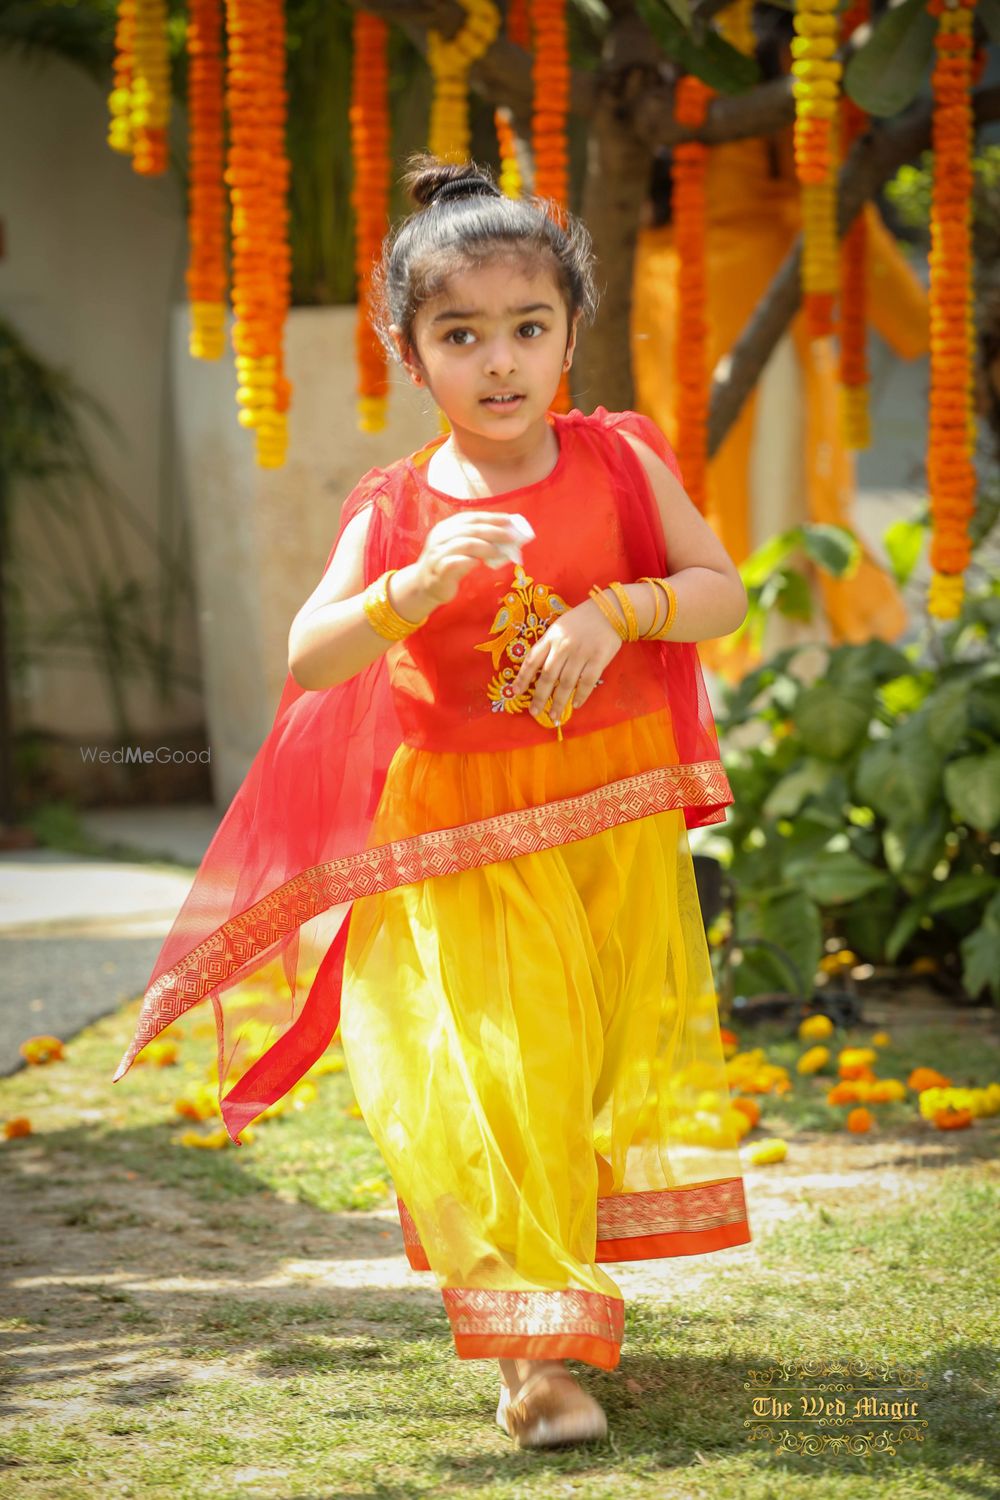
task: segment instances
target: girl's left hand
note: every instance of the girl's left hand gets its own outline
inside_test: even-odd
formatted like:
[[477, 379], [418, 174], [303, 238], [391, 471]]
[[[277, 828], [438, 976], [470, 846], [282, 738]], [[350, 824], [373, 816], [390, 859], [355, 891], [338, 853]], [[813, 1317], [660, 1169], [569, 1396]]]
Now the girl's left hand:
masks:
[[559, 723], [570, 693], [574, 691], [573, 706], [576, 710], [587, 700], [608, 664], [614, 659], [624, 643], [593, 598], [587, 600], [557, 617], [527, 653], [513, 682], [516, 693], [526, 691], [537, 673], [529, 711], [535, 715], [544, 709], [550, 694], [555, 693], [552, 705], [546, 711], [554, 723]]

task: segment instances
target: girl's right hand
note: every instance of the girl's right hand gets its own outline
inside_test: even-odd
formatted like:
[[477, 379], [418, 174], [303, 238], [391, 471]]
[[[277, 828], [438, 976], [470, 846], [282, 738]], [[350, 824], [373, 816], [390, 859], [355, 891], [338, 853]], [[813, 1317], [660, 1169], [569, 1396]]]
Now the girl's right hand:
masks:
[[451, 601], [456, 595], [461, 579], [478, 563], [498, 559], [504, 562], [511, 561], [502, 547], [523, 545], [523, 537], [515, 530], [508, 515], [489, 511], [454, 512], [437, 523], [427, 534], [421, 554], [414, 564], [415, 576], [423, 593], [436, 605]]

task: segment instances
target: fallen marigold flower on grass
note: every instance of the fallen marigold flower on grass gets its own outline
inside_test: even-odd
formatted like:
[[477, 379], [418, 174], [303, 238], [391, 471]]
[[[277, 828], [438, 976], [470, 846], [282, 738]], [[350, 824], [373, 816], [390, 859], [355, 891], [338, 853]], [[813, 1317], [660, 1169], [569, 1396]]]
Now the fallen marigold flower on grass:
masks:
[[787, 1144], [782, 1138], [773, 1138], [758, 1142], [749, 1148], [749, 1160], [754, 1165], [764, 1165], [777, 1163], [783, 1161], [787, 1155]]
[[351, 1191], [360, 1194], [371, 1194], [383, 1196], [389, 1192], [388, 1183], [383, 1179], [372, 1177], [361, 1181], [353, 1185]]
[[857, 1103], [859, 1091], [857, 1083], [850, 1081], [842, 1081], [827, 1091], [826, 1102], [831, 1105], [840, 1105], [850, 1103]]
[[178, 1046], [176, 1042], [152, 1040], [146, 1046], [135, 1058], [135, 1063], [144, 1063], [151, 1066], [168, 1066], [176, 1063], [178, 1056]]
[[40, 1035], [29, 1038], [20, 1044], [19, 1051], [29, 1064], [34, 1065], [44, 1064], [64, 1057], [64, 1050], [62, 1041], [57, 1037], [45, 1035]]
[[872, 1036], [871, 1040], [873, 1046], [883, 1047], [891, 1045], [891, 1038], [889, 1033], [885, 1031], [879, 1031]]
[[848, 1063], [839, 1065], [838, 1071], [840, 1078], [847, 1081], [861, 1081], [869, 1083], [877, 1082], [877, 1076], [867, 1063]]
[[966, 1128], [972, 1124], [973, 1116], [972, 1112], [969, 1108], [957, 1109], [949, 1106], [935, 1112], [933, 1116], [933, 1124], [940, 1129], [955, 1129]]
[[732, 1107], [746, 1115], [752, 1128], [759, 1123], [761, 1113], [759, 1105], [755, 1099], [747, 1097], [737, 1097], [732, 1099]]
[[[223, 1125], [208, 1134], [193, 1130], [184, 1131], [178, 1139], [180, 1145], [187, 1147], [214, 1150], [223, 1149], [233, 1144], [226, 1127]], [[240, 1134], [240, 1144], [249, 1144], [254, 1139], [254, 1132], [248, 1126]]]
[[31, 1134], [33, 1128], [29, 1117], [13, 1117], [5, 1122], [3, 1132], [6, 1139], [11, 1139]]
[[830, 1059], [829, 1049], [823, 1046], [814, 1046], [800, 1056], [796, 1065], [797, 1072], [802, 1075], [812, 1075], [827, 1065]]
[[878, 1103], [902, 1101], [906, 1097], [907, 1089], [901, 1080], [895, 1079], [879, 1079], [866, 1085], [863, 1097], [865, 1101]]
[[833, 953], [824, 955], [820, 960], [819, 967], [822, 972], [829, 974], [837, 973], [844, 969], [852, 967], [857, 961], [856, 955], [852, 950], [845, 948]]
[[950, 1086], [952, 1080], [931, 1067], [917, 1067], [911, 1073], [907, 1081], [908, 1087], [918, 1093], [933, 1088], [945, 1088]]
[[329, 1056], [325, 1055], [318, 1060], [308, 1071], [307, 1076], [322, 1076], [345, 1071], [345, 1061], [342, 1055]]
[[847, 1117], [846, 1124], [848, 1130], [853, 1133], [864, 1133], [870, 1130], [875, 1121], [870, 1111], [863, 1107], [859, 1107], [852, 1110]]
[[362, 1118], [362, 1113], [359, 1105], [356, 1100], [342, 1112], [352, 1118]]
[[834, 1026], [829, 1017], [824, 1014], [817, 1014], [804, 1017], [798, 1028], [798, 1038], [803, 1041], [819, 1041], [829, 1037], [834, 1032]]

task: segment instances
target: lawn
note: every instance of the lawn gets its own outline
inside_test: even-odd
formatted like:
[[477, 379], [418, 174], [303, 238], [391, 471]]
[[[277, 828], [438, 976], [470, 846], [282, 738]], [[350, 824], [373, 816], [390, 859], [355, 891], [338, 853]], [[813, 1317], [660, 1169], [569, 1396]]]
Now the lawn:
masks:
[[[66, 1500], [133, 1496], [141, 1500], [261, 1497], [265, 1500], [560, 1497], [847, 1500], [996, 1494], [999, 1115], [960, 1131], [939, 1131], [918, 1117], [915, 1101], [875, 1106], [877, 1129], [860, 1137], [843, 1130], [845, 1110], [824, 1103], [829, 1080], [795, 1076], [798, 1040], [764, 1028], [740, 1039], [792, 1069], [793, 1091], [762, 1097], [762, 1123], [744, 1142], [779, 1134], [790, 1144], [785, 1163], [745, 1170], [753, 1243], [714, 1254], [609, 1267], [627, 1298], [622, 1362], [613, 1373], [571, 1364], [609, 1412], [610, 1440], [587, 1447], [519, 1454], [493, 1421], [498, 1382], [493, 1361], [458, 1361], [435, 1282], [405, 1265], [391, 1188], [341, 1070], [316, 1078], [313, 1100], [257, 1127], [251, 1144], [212, 1152], [177, 1143], [189, 1123], [174, 1113], [174, 1100], [201, 1075], [213, 1048], [201, 1011], [184, 1020], [176, 1065], [136, 1068], [116, 1086], [109, 1081], [135, 1020], [128, 1007], [74, 1038], [62, 1059], [0, 1081], [0, 1117], [29, 1116], [33, 1133], [0, 1144], [4, 1212], [0, 1496]], [[750, 1372], [808, 1359], [882, 1361], [923, 1371], [923, 1437], [877, 1453], [792, 1454], [748, 1435]], [[1000, 1079], [996, 1024], [923, 1026], [900, 1019], [879, 1059], [879, 1075], [905, 1078], [915, 1064], [930, 1064], [971, 1086]], [[833, 1039], [840, 1045], [868, 1044], [861, 1028]]]

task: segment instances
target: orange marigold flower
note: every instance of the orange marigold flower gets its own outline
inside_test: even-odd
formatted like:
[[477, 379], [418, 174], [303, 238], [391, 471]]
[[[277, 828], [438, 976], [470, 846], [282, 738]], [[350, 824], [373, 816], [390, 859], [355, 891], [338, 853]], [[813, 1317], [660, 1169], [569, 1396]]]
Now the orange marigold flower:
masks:
[[840, 1078], [845, 1080], [875, 1082], [877, 1077], [868, 1063], [841, 1063], [838, 1070]]
[[738, 1040], [737, 1035], [727, 1028], [723, 1027], [720, 1030], [720, 1036], [721, 1040], [724, 1045], [738, 1045]]
[[874, 1117], [869, 1110], [863, 1107], [857, 1107], [851, 1111], [847, 1117], [846, 1123], [848, 1130], [854, 1133], [864, 1133], [870, 1130], [874, 1122]]
[[907, 1081], [908, 1088], [918, 1093], [932, 1087], [950, 1087], [951, 1079], [941, 1074], [935, 1069], [928, 1067], [917, 1067], [911, 1073]]
[[14, 1117], [6, 1121], [4, 1125], [4, 1135], [6, 1139], [11, 1139], [32, 1133], [32, 1125], [29, 1117]]
[[957, 1109], [949, 1107], [934, 1112], [933, 1124], [940, 1129], [956, 1129], [965, 1128], [971, 1125], [974, 1116], [969, 1108]]
[[752, 1128], [758, 1124], [761, 1114], [760, 1107], [756, 1100], [748, 1097], [738, 1097], [731, 1099], [732, 1107], [743, 1113], [749, 1121]]
[[837, 1084], [827, 1092], [827, 1104], [836, 1105], [857, 1102], [857, 1089], [854, 1083], [845, 1081]]
[[40, 1035], [29, 1038], [20, 1044], [20, 1052], [29, 1064], [35, 1065], [47, 1063], [64, 1057], [63, 1044], [59, 1038], [47, 1035]]

